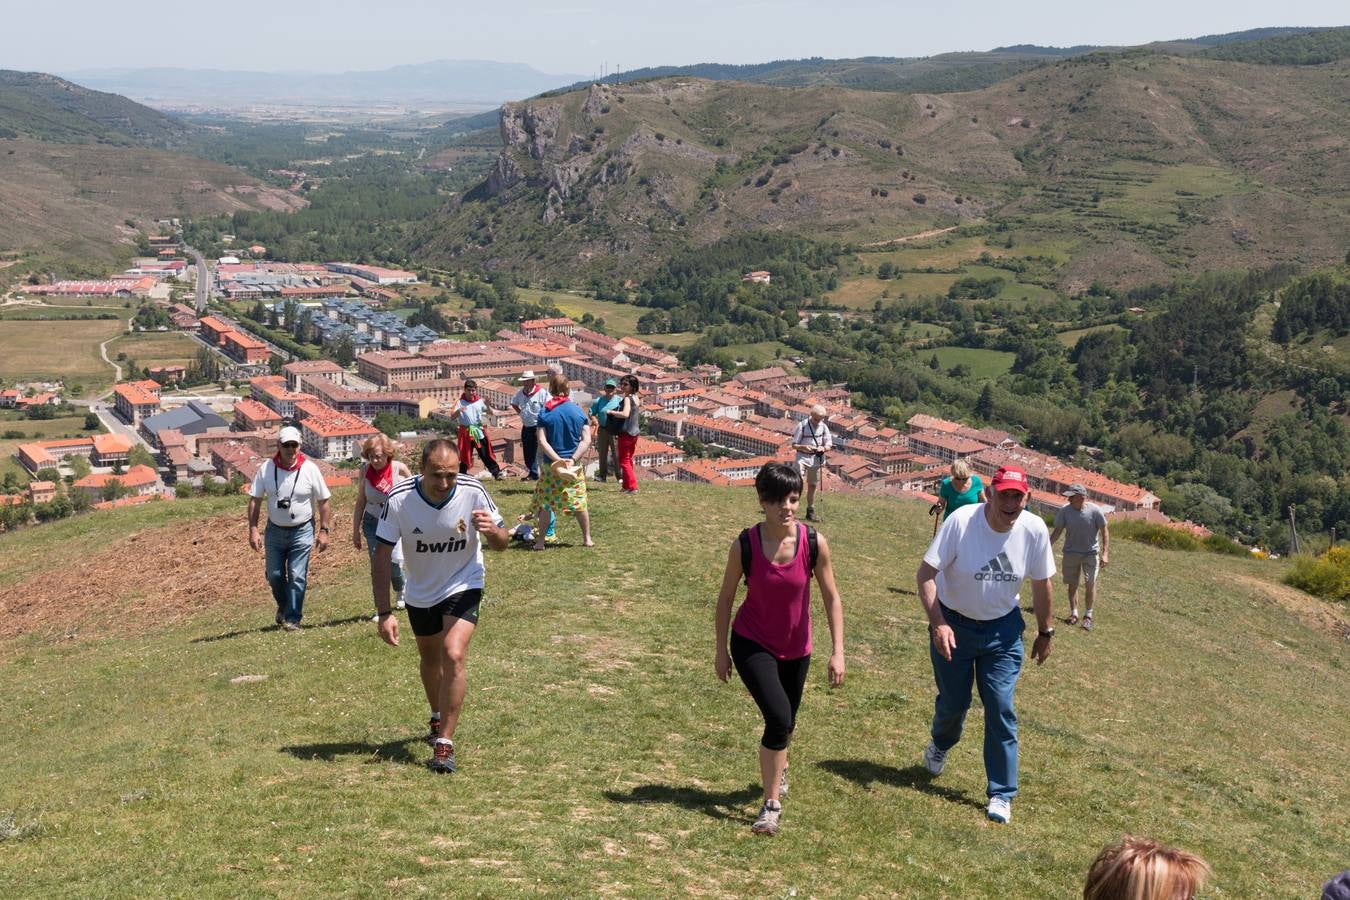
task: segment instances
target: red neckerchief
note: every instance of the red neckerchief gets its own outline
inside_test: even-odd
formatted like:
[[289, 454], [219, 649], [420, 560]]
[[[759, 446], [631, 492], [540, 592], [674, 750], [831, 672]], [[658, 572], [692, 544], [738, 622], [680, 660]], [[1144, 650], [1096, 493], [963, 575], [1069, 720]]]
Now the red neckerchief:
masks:
[[531, 397], [540, 390], [541, 390], [541, 386], [536, 383], [531, 385], [530, 389], [526, 392], [522, 387], [522, 391], [526, 397]]
[[461, 398], [461, 402], [470, 405], [477, 402], [480, 399], [478, 394], [469, 395], [466, 393], [462, 393]]
[[383, 494], [388, 494], [393, 485], [393, 460], [388, 460], [384, 468], [377, 471], [371, 465], [367, 464], [365, 472], [365, 478], [375, 490]]
[[297, 450], [296, 457], [293, 465], [289, 466], [282, 464], [279, 453], [275, 454], [273, 458], [274, 466], [278, 469], [284, 471], [294, 471], [299, 469], [302, 464], [307, 460], [302, 451]]
[[553, 397], [545, 403], [545, 409], [550, 411], [563, 404], [569, 401], [570, 397], [565, 396]]

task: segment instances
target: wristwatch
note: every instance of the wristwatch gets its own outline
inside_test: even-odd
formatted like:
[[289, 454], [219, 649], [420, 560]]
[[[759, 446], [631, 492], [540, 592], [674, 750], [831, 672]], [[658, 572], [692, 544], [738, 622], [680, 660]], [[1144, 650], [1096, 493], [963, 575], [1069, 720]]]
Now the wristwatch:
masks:
[[1052, 626], [1051, 628], [1044, 630], [1039, 630], [1038, 633], [1039, 636], [1049, 638], [1054, 636], [1055, 630]]

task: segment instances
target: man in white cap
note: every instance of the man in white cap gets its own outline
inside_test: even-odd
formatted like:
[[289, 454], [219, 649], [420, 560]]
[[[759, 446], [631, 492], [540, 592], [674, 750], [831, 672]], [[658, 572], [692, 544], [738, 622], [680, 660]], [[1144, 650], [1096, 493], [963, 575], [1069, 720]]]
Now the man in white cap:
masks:
[[1065, 623], [1071, 625], [1079, 623], [1077, 596], [1080, 573], [1084, 584], [1084, 613], [1081, 626], [1085, 630], [1092, 631], [1095, 589], [1099, 568], [1105, 568], [1109, 563], [1109, 528], [1105, 517], [1100, 508], [1086, 501], [1087, 490], [1082, 483], [1074, 483], [1064, 493], [1069, 503], [1057, 511], [1050, 540], [1052, 544], [1066, 531], [1062, 568], [1070, 606], [1070, 614]]
[[[310, 555], [314, 545], [322, 552], [327, 546], [332, 517], [329, 488], [317, 466], [300, 452], [301, 434], [297, 428], [288, 425], [280, 430], [277, 440], [277, 454], [260, 467], [249, 490], [248, 518], [250, 546], [256, 551], [265, 550], [265, 571], [276, 605], [276, 624], [288, 631], [299, 631], [302, 617]], [[260, 533], [258, 525], [263, 499], [267, 500], [268, 517], [265, 533]], [[317, 533], [315, 522], [316, 511], [318, 516]]]
[[520, 387], [512, 399], [511, 405], [521, 417], [521, 441], [524, 460], [528, 471], [522, 480], [538, 481], [539, 477], [537, 454], [538, 445], [537, 436], [538, 416], [549, 396], [548, 392], [539, 385], [536, 373], [532, 370], [525, 370], [518, 380]]

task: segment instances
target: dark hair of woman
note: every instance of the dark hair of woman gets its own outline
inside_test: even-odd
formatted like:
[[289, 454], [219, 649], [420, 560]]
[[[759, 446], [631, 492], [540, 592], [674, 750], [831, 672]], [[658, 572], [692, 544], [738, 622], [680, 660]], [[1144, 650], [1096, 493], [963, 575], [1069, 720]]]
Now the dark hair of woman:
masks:
[[795, 466], [780, 462], [771, 462], [763, 465], [757, 474], [755, 480], [755, 486], [759, 499], [771, 502], [780, 502], [792, 493], [801, 493], [803, 485], [801, 474]]

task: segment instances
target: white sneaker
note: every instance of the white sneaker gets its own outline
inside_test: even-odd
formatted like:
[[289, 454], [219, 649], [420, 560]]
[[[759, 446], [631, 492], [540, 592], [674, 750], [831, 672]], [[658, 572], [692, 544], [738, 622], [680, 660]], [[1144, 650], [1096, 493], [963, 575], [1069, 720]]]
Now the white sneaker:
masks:
[[987, 817], [993, 821], [1002, 824], [1009, 824], [1011, 817], [1011, 809], [1010, 800], [1006, 798], [996, 796], [990, 798], [987, 809]]
[[931, 739], [923, 753], [923, 762], [925, 767], [930, 774], [936, 776], [941, 774], [944, 770], [947, 751], [940, 750]]

